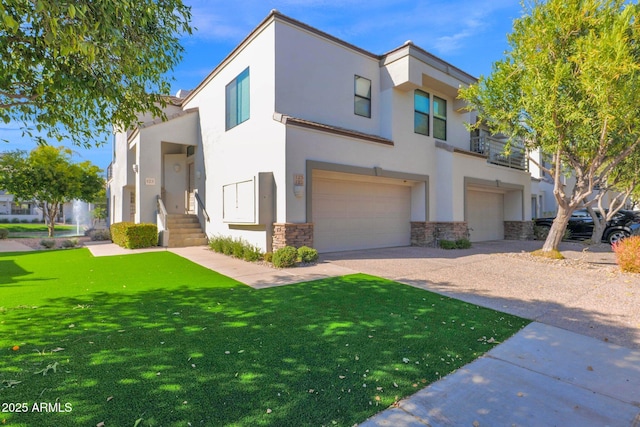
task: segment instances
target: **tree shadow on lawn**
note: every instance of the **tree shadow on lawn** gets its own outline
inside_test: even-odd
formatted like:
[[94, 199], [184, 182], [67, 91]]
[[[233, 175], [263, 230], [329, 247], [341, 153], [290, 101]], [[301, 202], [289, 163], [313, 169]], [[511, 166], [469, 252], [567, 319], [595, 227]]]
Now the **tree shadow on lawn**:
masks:
[[[0, 328], [12, 331], [0, 337], [0, 402], [58, 402], [71, 404], [71, 412], [2, 414], [8, 425], [56, 425], [77, 426], [98, 425], [132, 425], [141, 418], [141, 425], [354, 425], [481, 355], [507, 337], [526, 325], [528, 321], [397, 283], [365, 275], [354, 275], [258, 291], [228, 280], [225, 286], [201, 286], [146, 290], [133, 293], [95, 292], [75, 297], [52, 298], [38, 308], [9, 308], [0, 313]], [[10, 350], [12, 345], [20, 345], [19, 351]]]

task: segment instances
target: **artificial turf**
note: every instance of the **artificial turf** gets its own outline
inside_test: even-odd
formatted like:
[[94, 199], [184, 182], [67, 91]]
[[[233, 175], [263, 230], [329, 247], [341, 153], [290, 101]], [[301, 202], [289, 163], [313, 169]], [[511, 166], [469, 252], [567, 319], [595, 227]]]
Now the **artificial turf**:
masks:
[[372, 276], [353, 275], [261, 290], [255, 290], [168, 252], [95, 258], [85, 249], [0, 255], [0, 406], [0, 425], [113, 426], [253, 426], [354, 425], [478, 357], [526, 325], [526, 320]]
[[[48, 232], [48, 227], [44, 224], [30, 224], [18, 223], [20, 224], [12, 223], [0, 223], [0, 229], [7, 229], [11, 233], [41, 232]], [[55, 231], [72, 231], [76, 229], [76, 225], [55, 225]]]

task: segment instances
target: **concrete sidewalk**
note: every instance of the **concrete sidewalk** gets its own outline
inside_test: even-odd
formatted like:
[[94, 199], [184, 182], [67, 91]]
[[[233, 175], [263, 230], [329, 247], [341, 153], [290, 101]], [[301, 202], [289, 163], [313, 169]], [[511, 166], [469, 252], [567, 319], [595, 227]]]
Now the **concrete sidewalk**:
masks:
[[28, 246], [18, 242], [12, 240], [8, 240], [2, 239], [0, 242], [0, 252], [21, 252], [32, 251], [35, 250]]
[[614, 345], [548, 325], [532, 323], [510, 339], [491, 350], [484, 356], [404, 400], [400, 401], [397, 407], [384, 411], [363, 423], [361, 427], [386, 426], [529, 426], [577, 426], [640, 426], [640, 352]]
[[208, 247], [204, 246], [177, 248], [166, 248], [158, 247], [133, 250], [122, 248], [112, 243], [94, 243], [85, 245], [95, 257], [104, 256], [121, 255], [160, 251], [170, 251], [197, 264], [239, 281], [257, 289], [291, 284], [356, 273], [356, 271], [330, 263], [320, 262], [315, 265], [283, 269], [277, 269], [255, 263], [251, 263], [213, 252]]

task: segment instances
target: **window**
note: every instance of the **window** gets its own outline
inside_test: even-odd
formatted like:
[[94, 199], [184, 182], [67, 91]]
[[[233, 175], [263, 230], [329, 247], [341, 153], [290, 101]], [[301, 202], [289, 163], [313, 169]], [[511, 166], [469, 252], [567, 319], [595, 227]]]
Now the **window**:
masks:
[[355, 89], [354, 110], [355, 114], [361, 116], [371, 118], [371, 80], [355, 75]]
[[241, 73], [231, 82], [226, 87], [226, 131], [249, 119], [250, 106], [249, 89], [249, 67]]
[[415, 90], [414, 95], [414, 132], [420, 134], [429, 136], [429, 107], [430, 105], [429, 94], [420, 90]]
[[446, 140], [446, 120], [447, 110], [446, 101], [435, 96], [433, 98], [433, 107], [434, 111], [433, 116], [433, 137], [442, 140]]

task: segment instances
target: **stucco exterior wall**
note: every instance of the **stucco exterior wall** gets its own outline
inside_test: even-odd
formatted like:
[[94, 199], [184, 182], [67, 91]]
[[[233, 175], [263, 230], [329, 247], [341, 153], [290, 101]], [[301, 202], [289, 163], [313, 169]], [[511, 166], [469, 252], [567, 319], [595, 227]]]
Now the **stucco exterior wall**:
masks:
[[[285, 148], [284, 127], [273, 119], [275, 101], [274, 24], [272, 23], [254, 36], [251, 42], [241, 47], [230, 60], [224, 63], [216, 70], [207, 84], [185, 104], [184, 108], [198, 108], [201, 119], [199, 128], [201, 144], [203, 175], [197, 184], [199, 192], [206, 201], [206, 208], [211, 220], [205, 226], [206, 235], [221, 234], [241, 238], [266, 250], [267, 227], [263, 225], [235, 224], [223, 221], [223, 185], [254, 178], [260, 172], [273, 172], [276, 190], [275, 198], [277, 221], [285, 222], [284, 176], [285, 172]], [[249, 119], [228, 130], [225, 129], [225, 87], [248, 67], [249, 71], [250, 108]]]

